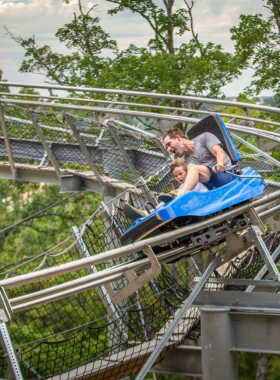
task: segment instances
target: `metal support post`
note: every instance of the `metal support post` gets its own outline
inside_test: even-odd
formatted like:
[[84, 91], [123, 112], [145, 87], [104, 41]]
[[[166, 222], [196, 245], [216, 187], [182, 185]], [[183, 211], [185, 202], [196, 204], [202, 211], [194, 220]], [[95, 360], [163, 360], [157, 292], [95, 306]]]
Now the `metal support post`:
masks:
[[6, 374], [5, 379], [8, 379], [12, 378], [15, 380], [23, 380], [22, 374], [18, 363], [17, 359], [9, 334], [8, 330], [5, 323], [1, 323], [0, 326], [0, 339], [4, 353], [7, 359], [8, 363], [8, 370]]
[[181, 320], [183, 318], [187, 311], [194, 301], [196, 297], [202, 289], [210, 276], [220, 261], [221, 258], [218, 252], [205, 271], [199, 283], [195, 287], [190, 294], [170, 325], [170, 326], [148, 359], [136, 378], [136, 380], [144, 380], [145, 377], [155, 361], [165, 346], [167, 342], [170, 338], [172, 334]]
[[256, 229], [255, 226], [250, 226], [249, 231], [252, 237], [259, 252], [264, 260], [268, 270], [270, 273], [272, 277], [272, 279], [276, 281], [280, 281], [280, 274], [277, 267], [270, 254], [262, 238]]
[[46, 140], [44, 135], [38, 123], [37, 122], [36, 118], [31, 110], [28, 110], [27, 112], [30, 118], [42, 144], [47, 154], [50, 161], [53, 166], [57, 176], [60, 180], [61, 176], [61, 172], [58, 164], [53, 154], [47, 141]]
[[140, 178], [141, 177], [137, 171], [132, 161], [126, 151], [119, 137], [116, 132], [114, 127], [109, 123], [107, 123], [107, 125], [122, 155], [122, 157], [125, 161], [129, 169], [132, 173], [135, 180], [136, 181], [138, 181]]
[[15, 164], [11, 148], [10, 140], [8, 135], [7, 128], [1, 102], [0, 103], [0, 119], [2, 130], [3, 135], [6, 149], [10, 165], [10, 168], [12, 176], [15, 180], [17, 177], [17, 169], [15, 169]]
[[[109, 207], [114, 207], [112, 202], [108, 204], [101, 202], [101, 206], [103, 207], [104, 211], [104, 225], [107, 230], [111, 230], [111, 235], [105, 234], [105, 244], [106, 250], [110, 250], [115, 248], [115, 241], [118, 240], [119, 233], [118, 226], [115, 224]], [[109, 348], [113, 354], [115, 350], [113, 347], [117, 347], [119, 345], [123, 342], [121, 336], [116, 333], [115, 324], [110, 322], [115, 322], [115, 318], [114, 320], [109, 313], [108, 318], [109, 325], [108, 326], [108, 332]], [[126, 282], [124, 279], [120, 279], [120, 280], [112, 282], [108, 285], [112, 290], [112, 291], [124, 288], [126, 286]], [[125, 261], [124, 257], [120, 257], [115, 260], [108, 260], [106, 263], [106, 268], [110, 268], [115, 265], [121, 264]], [[114, 306], [116, 310], [121, 311], [127, 309], [127, 300], [123, 300], [118, 307]], [[122, 335], [127, 335], [127, 329], [125, 325]], [[108, 286], [106, 290], [108, 296]]]
[[226, 307], [217, 308], [203, 307], [201, 310], [201, 336], [202, 358], [202, 370], [203, 380], [220, 380], [226, 377], [227, 380], [237, 380], [238, 378], [237, 353], [229, 351], [233, 344], [232, 339], [233, 339], [231, 319], [228, 313], [230, 309]]
[[[254, 280], [261, 280], [267, 271], [268, 269], [266, 265], [264, 265], [261, 269], [256, 276]], [[274, 252], [271, 257], [274, 263], [275, 262], [276, 262], [280, 253], [280, 246], [278, 246]], [[246, 292], [251, 292], [253, 291], [255, 287], [254, 285], [249, 285], [245, 291]]]
[[238, 136], [233, 133], [231, 133], [231, 136], [236, 140], [240, 142], [246, 146], [247, 146], [253, 150], [254, 151], [258, 153], [262, 156], [269, 161], [273, 163], [277, 166], [279, 166], [279, 161], [278, 161], [272, 157], [267, 153], [263, 152], [261, 149], [259, 149], [250, 143]]
[[136, 182], [140, 183], [143, 187], [145, 193], [149, 193], [149, 197], [145, 197], [149, 200], [152, 199], [156, 204], [158, 203], [154, 195], [148, 187], [145, 182], [144, 177], [140, 176], [125, 149], [119, 137], [116, 132], [114, 127], [109, 123], [107, 123], [107, 125], [119, 149], [122, 154], [122, 156], [133, 175], [134, 178]]
[[78, 131], [70, 115], [66, 113], [64, 113], [65, 118], [73, 133], [79, 145], [81, 150], [85, 157], [89, 165], [97, 179], [100, 184], [103, 185], [103, 181], [101, 176], [99, 172], [91, 158], [87, 148]]

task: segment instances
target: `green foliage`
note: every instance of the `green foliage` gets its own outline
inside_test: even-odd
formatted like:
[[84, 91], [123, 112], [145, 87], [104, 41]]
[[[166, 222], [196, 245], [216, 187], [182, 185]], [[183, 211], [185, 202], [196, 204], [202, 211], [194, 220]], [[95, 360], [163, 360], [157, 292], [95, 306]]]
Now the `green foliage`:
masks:
[[[256, 376], [258, 361], [258, 353], [252, 353], [242, 352], [238, 354], [238, 380], [255, 380]], [[280, 364], [279, 355], [268, 355], [268, 363], [266, 376], [266, 380], [280, 380]]]
[[[2, 86], [0, 86], [0, 92], [10, 92], [9, 88]], [[0, 81], [7, 81], [7, 79], [4, 79], [3, 76], [3, 72], [0, 68]]]
[[109, 35], [103, 31], [101, 27], [98, 24], [100, 20], [98, 17], [94, 18], [90, 17], [89, 14], [96, 6], [91, 7], [85, 15], [82, 10], [81, 4], [79, 4], [81, 14], [77, 17], [74, 13], [74, 20], [70, 23], [59, 29], [58, 30], [55, 36], [58, 37], [60, 42], [65, 42], [68, 49], [77, 49], [80, 53], [85, 55], [94, 60], [94, 54], [100, 54], [103, 49], [109, 49], [116, 50], [116, 42], [113, 40], [108, 40]]
[[[19, 261], [24, 258], [37, 255], [54, 246], [70, 236], [69, 229], [74, 225], [78, 226], [86, 221], [94, 212], [101, 197], [91, 192], [81, 192], [68, 200], [54, 207], [19, 225], [4, 232], [0, 233], [1, 255], [1, 267]], [[0, 179], [0, 228], [2, 230], [18, 222], [56, 202], [64, 198], [66, 196], [58, 192], [61, 190], [58, 186], [45, 184], [27, 183], [19, 181], [13, 181]]]
[[280, 364], [279, 355], [269, 355], [269, 360], [268, 364], [267, 375], [266, 380], [280, 380]]
[[112, 15], [116, 14], [127, 9], [132, 11], [133, 13], [137, 13], [147, 21], [154, 33], [154, 38], [150, 39], [148, 45], [153, 51], [174, 54], [175, 50], [173, 40], [174, 33], [181, 36], [186, 32], [190, 30], [188, 26], [189, 16], [187, 9], [183, 8], [179, 8], [174, 14], [172, 10], [174, 4], [174, 0], [168, 0], [164, 1], [165, 10], [157, 6], [154, 1], [150, 0], [143, 1], [141, 0], [107, 0], [108, 2], [119, 5], [118, 7], [110, 10], [108, 13]]
[[[0, 179], [0, 235], [1, 253], [0, 270], [2, 279], [8, 271], [12, 269], [12, 274], [21, 274], [34, 270], [42, 261], [46, 252], [60, 243], [67, 241], [51, 251], [51, 255], [47, 257], [44, 267], [53, 266], [81, 258], [77, 250], [56, 257], [55, 253], [59, 253], [73, 242], [70, 232], [72, 226], [81, 226], [96, 210], [101, 197], [91, 192], [80, 192], [69, 199], [43, 212], [38, 212], [68, 196], [60, 193], [60, 187], [46, 184], [37, 184], [6, 180]], [[105, 314], [96, 289], [53, 302], [26, 312], [15, 313], [10, 328], [10, 333], [15, 347], [21, 346], [20, 353], [25, 361], [30, 364], [39, 372], [53, 374], [56, 370], [61, 372], [62, 368], [54, 369], [47, 360], [55, 359], [57, 365], [59, 355], [64, 365], [63, 369], [67, 369], [107, 350], [108, 339], [101, 327], [98, 331], [100, 344], [97, 344], [96, 330], [87, 329], [83, 332], [82, 326], [72, 331], [73, 327], [99, 320]], [[87, 269], [6, 291], [9, 299], [78, 278], [87, 275]], [[57, 351], [57, 346], [46, 342], [70, 339], [58, 347], [61, 351]], [[32, 215], [34, 217], [10, 228], [6, 228]], [[35, 350], [28, 351], [34, 346], [33, 340], [42, 341]], [[101, 326], [105, 321], [99, 321], [95, 326]], [[98, 308], [92, 308], [93, 304], [99, 304]], [[14, 268], [15, 263], [23, 266]], [[51, 336], [45, 343], [44, 338]], [[23, 374], [26, 368], [23, 364]], [[39, 354], [34, 356], [34, 351]], [[33, 260], [28, 263], [29, 258]]]
[[252, 353], [242, 352], [238, 354], [238, 379], [241, 380], [255, 380], [256, 378], [257, 364], [258, 354]]
[[270, 16], [267, 21], [260, 14], [252, 15], [240, 15], [240, 25], [231, 29], [232, 34], [232, 38], [236, 43], [235, 48], [240, 60], [248, 66], [252, 67], [254, 71], [253, 77], [255, 78], [247, 88], [247, 92], [251, 94], [258, 94], [265, 89], [271, 89], [279, 93], [280, 91], [280, 48], [280, 0], [266, 0], [266, 6], [270, 11]]
[[[170, 93], [178, 95], [199, 94], [197, 95], [217, 96], [220, 92], [220, 88], [237, 77], [240, 73], [233, 56], [229, 53], [223, 53], [221, 45], [215, 45], [210, 43], [205, 46], [201, 44], [199, 49], [195, 40], [192, 39], [189, 44], [183, 44], [176, 50], [176, 54], [158, 52], [154, 53], [145, 48], [138, 48], [133, 45], [118, 54], [111, 64], [105, 67], [100, 75], [99, 82], [102, 87], [112, 88], [131, 89], [138, 91], [149, 91], [163, 93]], [[202, 55], [198, 54], [201, 50]]]
[[[192, 94], [213, 97], [221, 96], [221, 87], [240, 75], [240, 71], [243, 67], [243, 62], [230, 53], [224, 52], [221, 46], [210, 43], [203, 45], [194, 32], [192, 10], [194, 3], [190, 5], [184, 0], [186, 7], [174, 9], [174, 0], [163, 1], [161, 7], [151, 0], [146, 1], [134, 0], [106, 0], [118, 6], [108, 11], [112, 15], [125, 10], [129, 10], [145, 19], [155, 35], [149, 42], [147, 48], [140, 48], [133, 45], [123, 51], [118, 51], [116, 42], [99, 26], [99, 18], [89, 16], [96, 6], [92, 6], [85, 14], [80, 0], [79, 5], [80, 14], [57, 31], [56, 36], [61, 43], [65, 43], [67, 48], [74, 51], [70, 54], [65, 55], [52, 52], [51, 47], [47, 45], [40, 47], [36, 44], [35, 37], [24, 40], [20, 37], [15, 37], [7, 30], [8, 34], [25, 49], [25, 57], [29, 58], [23, 61], [20, 72], [30, 72], [43, 74], [53, 82], [63, 85], [70, 85], [109, 88], [118, 88], [145, 91], [152, 91], [184, 95]], [[177, 49], [174, 45], [174, 35], [184, 36], [189, 30], [192, 35], [190, 42], [181, 44]], [[104, 52], [108, 49], [114, 53], [114, 58], [104, 58]], [[176, 102], [175, 106], [181, 106], [180, 102]]]
[[121, 174], [123, 175], [123, 179], [125, 182], [132, 183], [134, 182], [134, 178], [132, 173], [127, 171], [125, 171]]

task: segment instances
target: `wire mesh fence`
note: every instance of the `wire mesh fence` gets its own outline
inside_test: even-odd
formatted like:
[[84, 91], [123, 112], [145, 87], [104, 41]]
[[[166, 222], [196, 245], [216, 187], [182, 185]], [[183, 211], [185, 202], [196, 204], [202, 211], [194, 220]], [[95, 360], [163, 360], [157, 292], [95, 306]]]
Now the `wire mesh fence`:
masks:
[[[14, 313], [9, 329], [10, 334], [24, 378], [33, 379], [53, 378], [58, 379], [84, 378], [88, 376], [97, 379], [118, 379], [139, 371], [141, 367], [169, 326], [176, 313], [195, 285], [194, 279], [205, 271], [207, 262], [202, 249], [195, 252], [188, 250], [177, 259], [162, 264], [162, 273], [118, 304], [112, 302], [104, 286], [80, 292], [63, 298]], [[124, 205], [128, 203], [142, 209], [147, 201], [154, 201], [159, 193], [166, 193], [177, 187], [159, 143], [159, 137], [144, 136], [141, 132], [132, 131], [113, 123], [107, 124], [71, 115], [72, 129], [68, 124], [63, 114], [33, 112], [37, 124], [42, 132], [60, 170], [80, 176], [89, 176], [95, 181], [99, 175], [102, 182], [111, 186], [116, 180], [129, 185], [126, 191], [108, 204], [101, 204], [99, 211], [86, 222], [82, 229], [72, 228], [72, 242], [65, 250], [65, 243], [42, 255], [10, 268], [2, 274], [2, 278], [15, 276], [46, 268], [50, 268], [85, 257], [93, 256], [120, 246], [119, 238], [133, 223], [123, 212]], [[22, 168], [26, 165], [35, 169], [53, 166], [29, 117], [28, 111], [9, 105], [2, 105], [15, 164]], [[143, 256], [143, 252], [138, 252], [94, 266], [7, 290], [12, 306], [19, 304], [18, 298], [88, 276], [93, 273], [134, 261]], [[245, 279], [254, 278], [264, 263], [256, 248], [251, 248], [221, 270], [216, 270], [212, 276]], [[261, 174], [268, 183], [266, 194], [279, 189], [279, 167], [247, 147], [239, 144], [241, 167], [251, 166]], [[199, 309], [190, 308], [170, 339], [166, 348], [182, 344], [187, 338], [196, 339], [199, 335]], [[271, 233], [266, 238], [266, 245], [271, 253], [280, 242], [279, 234]], [[245, 290], [241, 287], [211, 284], [206, 289], [213, 290]], [[7, 164], [8, 158], [2, 131], [0, 137], [2, 162]], [[0, 376], [4, 377], [7, 367], [6, 360], [2, 352], [0, 359]], [[126, 280], [120, 279], [113, 283], [114, 291], [121, 290], [126, 284]], [[223, 243], [221, 239], [207, 247], [214, 251]], [[165, 244], [156, 253], [171, 249], [170, 244]], [[77, 141], [73, 132], [73, 124], [80, 137], [82, 142]], [[164, 359], [164, 351], [157, 361]], [[93, 174], [92, 165], [97, 170]]]
[[[103, 286], [73, 295], [60, 300], [15, 313], [9, 329], [12, 341], [18, 356], [24, 378], [47, 378], [56, 375], [62, 378], [75, 378], [89, 374], [95, 378], [112, 378], [112, 370], [116, 379], [138, 371], [145, 360], [169, 326], [175, 314], [194, 286], [194, 278], [203, 274], [207, 264], [202, 252], [195, 255], [184, 254], [179, 260], [163, 265], [161, 274], [116, 306], [111, 302]], [[114, 217], [105, 208], [87, 222], [82, 239], [76, 239], [79, 234], [73, 234], [74, 246], [68, 242], [69, 250], [59, 246], [46, 254], [26, 263], [18, 268], [11, 268], [8, 272], [10, 276], [55, 266], [89, 255], [95, 255], [119, 245], [119, 234], [126, 229], [130, 222], [123, 214], [120, 203]], [[92, 267], [12, 289], [6, 291], [14, 306], [17, 297], [59, 285], [78, 278], [84, 277], [91, 273], [137, 259], [141, 252]], [[222, 275], [229, 278], [254, 278], [264, 263], [256, 248], [252, 248], [231, 262], [223, 273], [215, 271], [213, 276], [218, 278]], [[199, 337], [199, 310], [191, 307], [172, 336], [166, 348], [181, 344], [188, 337], [192, 339]], [[280, 235], [271, 234], [266, 237], [266, 243], [271, 253], [280, 244]], [[209, 285], [208, 290], [245, 290], [241, 287], [217, 285]], [[1, 376], [5, 375], [6, 361], [2, 355]], [[123, 280], [114, 284], [115, 291], [121, 289], [125, 284]], [[163, 360], [164, 354], [158, 360]], [[217, 244], [213, 244], [213, 250]]]
[[[122, 183], [124, 189], [126, 184], [137, 184], [141, 178], [153, 173], [152, 177], [147, 184], [152, 192], [156, 193], [165, 192], [177, 186], [166, 165], [166, 158], [162, 151], [162, 144], [158, 136], [146, 135], [137, 131], [130, 130], [113, 122], [98, 122], [95, 118], [90, 119], [69, 115], [68, 124], [64, 113], [36, 111], [2, 103], [1, 107], [4, 114], [9, 145], [16, 169], [46, 170], [56, 165], [63, 174], [70, 174], [95, 180], [99, 179], [102, 183], [110, 186]], [[263, 156], [260, 152], [253, 149], [256, 144], [254, 137], [249, 134], [244, 133], [240, 134], [244, 142], [236, 141], [242, 159], [240, 163], [241, 168], [249, 166], [259, 172], [270, 183], [265, 192], [275, 191], [280, 180], [280, 167], [275, 163], [279, 154], [277, 146], [272, 150], [272, 157], [276, 158], [273, 163], [269, 159], [269, 155]], [[0, 164], [7, 165], [9, 161], [3, 131], [0, 131]], [[78, 134], [81, 141], [78, 141], [73, 133], [73, 128]], [[48, 146], [49, 151], [45, 151], [43, 139]], [[42, 134], [38, 136], [38, 127]], [[51, 163], [50, 155], [55, 159]], [[246, 143], [252, 144], [253, 148], [247, 145]], [[270, 142], [268, 149], [272, 146]], [[155, 174], [160, 169], [159, 173]]]

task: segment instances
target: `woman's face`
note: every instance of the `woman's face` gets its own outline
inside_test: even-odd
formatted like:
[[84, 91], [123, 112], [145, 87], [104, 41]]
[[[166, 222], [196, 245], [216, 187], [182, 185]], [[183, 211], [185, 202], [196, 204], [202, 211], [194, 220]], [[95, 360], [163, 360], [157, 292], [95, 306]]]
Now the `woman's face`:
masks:
[[175, 178], [178, 182], [182, 184], [182, 182], [183, 184], [187, 175], [187, 173], [185, 169], [184, 170], [182, 166], [181, 166], [174, 168], [173, 174]]

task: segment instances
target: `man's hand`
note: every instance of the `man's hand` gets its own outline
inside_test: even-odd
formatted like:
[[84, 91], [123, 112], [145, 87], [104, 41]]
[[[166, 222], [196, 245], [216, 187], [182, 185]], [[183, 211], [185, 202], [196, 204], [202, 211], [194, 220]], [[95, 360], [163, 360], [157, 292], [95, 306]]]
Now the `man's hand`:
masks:
[[219, 173], [225, 172], [225, 166], [224, 168], [225, 158], [225, 154], [223, 150], [220, 145], [214, 145], [211, 150], [211, 152], [216, 158], [216, 160], [217, 164], [213, 166], [213, 171]]
[[215, 166], [214, 164], [213, 171], [219, 173], [225, 172], [225, 166], [222, 164], [216, 164]]
[[170, 193], [175, 194], [177, 195], [178, 193], [178, 189], [176, 189], [171, 191], [170, 192]]

